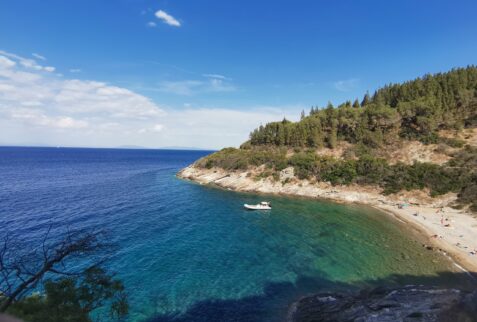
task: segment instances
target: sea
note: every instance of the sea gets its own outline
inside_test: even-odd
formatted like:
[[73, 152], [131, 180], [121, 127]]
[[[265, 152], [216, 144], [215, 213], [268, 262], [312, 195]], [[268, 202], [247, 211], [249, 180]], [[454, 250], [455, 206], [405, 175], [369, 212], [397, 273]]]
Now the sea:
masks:
[[[384, 285], [411, 284], [455, 285], [466, 281], [449, 259], [424, 247], [425, 239], [410, 227], [386, 214], [365, 206], [339, 204], [326, 201], [277, 196], [239, 193], [198, 184], [175, 177], [179, 170], [212, 151], [11, 147], [0, 147], [0, 235], [9, 235], [30, 245], [39, 245], [49, 227], [53, 227], [50, 240], [67, 230], [89, 230], [104, 229], [108, 231], [108, 241], [115, 245], [106, 264], [108, 270], [123, 281], [127, 291], [130, 308], [127, 321], [283, 321], [291, 304], [301, 297], [321, 291], [347, 291]], [[248, 211], [243, 208], [244, 203], [256, 203], [269, 200], [274, 208], [270, 211]]]

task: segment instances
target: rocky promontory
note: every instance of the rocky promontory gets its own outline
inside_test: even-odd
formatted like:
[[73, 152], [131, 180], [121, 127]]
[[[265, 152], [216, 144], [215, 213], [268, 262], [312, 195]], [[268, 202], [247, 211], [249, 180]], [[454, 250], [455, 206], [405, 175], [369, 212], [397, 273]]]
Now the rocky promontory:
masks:
[[287, 322], [323, 322], [327, 321], [342, 322], [348, 321], [375, 322], [419, 321], [424, 322], [438, 321], [469, 322], [477, 321], [477, 291], [467, 292], [456, 289], [442, 289], [420, 286], [406, 286], [398, 288], [378, 288], [371, 291], [362, 291], [358, 293], [321, 293], [303, 298], [292, 305], [287, 318]]

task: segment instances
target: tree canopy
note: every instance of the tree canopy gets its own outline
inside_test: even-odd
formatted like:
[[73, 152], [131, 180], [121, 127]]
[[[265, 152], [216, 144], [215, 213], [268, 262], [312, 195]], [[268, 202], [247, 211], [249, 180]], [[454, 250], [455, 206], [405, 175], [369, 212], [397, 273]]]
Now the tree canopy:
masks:
[[466, 68], [454, 69], [446, 73], [430, 74], [405, 83], [387, 85], [377, 91], [371, 96], [366, 92], [361, 103], [348, 101], [335, 108], [330, 102], [325, 108], [313, 107], [307, 117], [302, 111], [301, 120], [295, 123], [287, 121], [269, 123], [254, 130], [250, 135], [250, 144], [255, 145], [269, 145], [299, 147], [335, 147], [337, 141], [343, 140], [353, 143], [363, 143], [372, 147], [401, 138], [417, 139], [426, 142], [436, 141], [438, 129], [458, 129], [477, 124], [477, 67], [471, 66]]

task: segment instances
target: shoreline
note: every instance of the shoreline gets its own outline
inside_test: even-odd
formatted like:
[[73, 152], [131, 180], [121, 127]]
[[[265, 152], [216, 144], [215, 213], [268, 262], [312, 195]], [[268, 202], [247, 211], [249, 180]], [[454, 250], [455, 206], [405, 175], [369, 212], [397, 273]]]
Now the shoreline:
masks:
[[[296, 180], [291, 183], [286, 183], [274, 181], [269, 178], [257, 180], [253, 179], [247, 171], [237, 172], [230, 172], [217, 168], [208, 169], [200, 168], [191, 165], [178, 172], [177, 177], [195, 182], [202, 185], [209, 185], [233, 191], [302, 197], [313, 199], [322, 199], [340, 203], [353, 203], [366, 205], [383, 212], [406, 224], [412, 226], [423, 238], [428, 240], [428, 246], [433, 251], [438, 251], [450, 259], [457, 268], [465, 272], [475, 280], [477, 272], [477, 254], [471, 255], [471, 251], [477, 250], [477, 218], [464, 211], [451, 208], [447, 206], [455, 199], [455, 194], [449, 194], [434, 198], [427, 197], [422, 192], [406, 192], [388, 196], [381, 195], [375, 187], [351, 186], [335, 186], [325, 183], [313, 183], [306, 180]], [[406, 205], [401, 208], [397, 205]]]
[[476, 281], [477, 281], [477, 264], [470, 260], [462, 256], [453, 250], [449, 250], [449, 247], [455, 247], [455, 245], [450, 245], [446, 242], [438, 238], [431, 238], [431, 236], [436, 235], [427, 228], [421, 225], [415, 221], [409, 220], [409, 216], [405, 216], [401, 213], [397, 211], [385, 208], [370, 205], [372, 208], [388, 214], [398, 220], [404, 224], [412, 225], [412, 228], [423, 238], [427, 238], [430, 246], [434, 248], [433, 250], [439, 252], [450, 260], [454, 266], [465, 273], [467, 273], [469, 277]]

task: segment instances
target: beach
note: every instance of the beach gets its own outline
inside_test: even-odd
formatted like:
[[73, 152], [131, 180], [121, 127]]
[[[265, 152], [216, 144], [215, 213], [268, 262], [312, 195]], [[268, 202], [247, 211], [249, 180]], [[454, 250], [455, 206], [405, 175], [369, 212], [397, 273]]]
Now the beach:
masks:
[[295, 179], [291, 170], [277, 181], [270, 178], [257, 180], [252, 176], [257, 170], [229, 172], [218, 168], [205, 169], [192, 165], [185, 168], [178, 173], [178, 177], [196, 182], [200, 184], [214, 185], [228, 190], [269, 194], [279, 194], [331, 200], [338, 202], [365, 204], [385, 212], [393, 216], [398, 220], [407, 224], [413, 229], [418, 231], [429, 242], [421, 245], [431, 251], [441, 252], [452, 259], [457, 267], [463, 271], [477, 274], [477, 218], [469, 211], [456, 209], [449, 207], [456, 198], [456, 194], [450, 193], [433, 198], [423, 191], [409, 191], [385, 196], [380, 193], [379, 188], [353, 185], [345, 186], [334, 186], [328, 183]]

